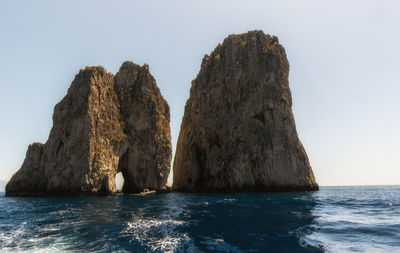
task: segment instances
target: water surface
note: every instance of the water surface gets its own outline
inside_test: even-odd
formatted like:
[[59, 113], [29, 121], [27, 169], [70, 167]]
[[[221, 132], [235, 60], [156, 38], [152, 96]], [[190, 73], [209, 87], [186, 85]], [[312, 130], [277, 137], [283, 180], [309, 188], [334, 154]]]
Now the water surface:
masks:
[[119, 194], [107, 197], [75, 197], [5, 198], [3, 193], [0, 197], [0, 251], [44, 251], [105, 252], [114, 251], [125, 252], [309, 252], [400, 252], [400, 186], [373, 187], [323, 187], [317, 192], [283, 193], [196, 194], [179, 193], [138, 195]]

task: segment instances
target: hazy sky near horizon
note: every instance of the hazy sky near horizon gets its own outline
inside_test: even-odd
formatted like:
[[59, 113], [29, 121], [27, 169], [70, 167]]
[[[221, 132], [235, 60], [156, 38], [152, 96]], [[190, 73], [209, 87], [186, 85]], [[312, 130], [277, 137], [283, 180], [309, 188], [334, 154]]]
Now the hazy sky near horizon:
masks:
[[280, 42], [285, 48], [290, 64], [290, 83], [293, 99], [293, 110], [299, 136], [308, 154], [317, 181], [322, 185], [400, 184], [400, 87], [399, 83], [400, 63], [400, 1], [341, 0], [265, 1], [210, 0], [194, 1], [187, 0], [149, 1], [94, 0], [90, 1], [28, 1], [2, 0], [0, 4], [0, 179], [9, 179], [21, 166], [29, 143], [46, 141], [52, 124], [53, 106], [64, 97], [75, 75], [82, 68], [88, 65], [101, 65], [111, 72], [116, 73], [124, 60], [130, 60], [141, 65], [147, 63], [171, 109], [172, 142], [175, 150], [185, 103], [188, 97], [191, 81], [198, 73], [203, 56], [210, 53], [227, 35], [257, 29], [278, 36]]

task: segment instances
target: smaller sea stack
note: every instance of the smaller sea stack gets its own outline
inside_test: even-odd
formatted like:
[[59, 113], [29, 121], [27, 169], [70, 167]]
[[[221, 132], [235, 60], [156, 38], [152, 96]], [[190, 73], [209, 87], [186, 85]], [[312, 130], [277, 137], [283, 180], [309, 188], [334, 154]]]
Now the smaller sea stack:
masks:
[[79, 72], [72, 83], [66, 96], [55, 107], [53, 117], [53, 126], [46, 144], [36, 143], [29, 146], [25, 160], [20, 170], [16, 172], [6, 186], [6, 196], [84, 195], [107, 195], [116, 193], [115, 176], [120, 170], [124, 177], [123, 193], [137, 193], [146, 190], [165, 190], [166, 184], [170, 169], [171, 153], [171, 142], [169, 120], [169, 106], [161, 94], [154, 79], [150, 73], [147, 65], [140, 66], [131, 62], [125, 62], [116, 76], [108, 72], [102, 67], [87, 67]]

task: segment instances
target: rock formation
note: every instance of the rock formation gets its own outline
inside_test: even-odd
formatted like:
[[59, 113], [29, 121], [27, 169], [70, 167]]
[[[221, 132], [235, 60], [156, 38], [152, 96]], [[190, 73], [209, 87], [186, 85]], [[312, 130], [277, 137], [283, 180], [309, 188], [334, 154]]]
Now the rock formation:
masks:
[[280, 44], [275, 36], [266, 35], [261, 31], [252, 31], [245, 34], [231, 35], [224, 40], [223, 44], [218, 45], [210, 56], [206, 55], [203, 59], [200, 72], [192, 83], [190, 95], [186, 105], [175, 156], [173, 171], [174, 175], [173, 188], [179, 191], [262, 191], [317, 190], [318, 186], [315, 179], [305, 151], [297, 135], [294, 118], [291, 110], [292, 102], [288, 80], [289, 66], [284, 48]]
[[115, 78], [115, 88], [119, 98], [120, 104], [120, 110], [126, 126], [126, 132], [128, 136], [128, 149], [120, 159], [119, 170], [122, 171], [125, 181], [123, 188], [123, 192], [129, 193], [136, 192], [140, 192], [144, 189], [161, 189], [165, 186], [170, 170], [171, 154], [170, 117], [169, 106], [162, 96], [156, 84], [156, 82], [149, 72], [147, 64], [142, 67], [131, 62], [125, 62], [120, 69]]
[[[91, 194], [112, 194], [116, 192], [115, 176], [118, 171], [122, 171], [125, 180], [123, 186], [126, 192], [139, 192], [145, 189], [160, 190], [164, 187], [169, 174], [171, 154], [169, 119], [169, 109], [146, 65], [142, 67], [126, 61], [121, 68], [120, 78], [116, 78], [102, 67], [87, 67], [79, 72], [72, 83], [66, 96], [55, 107], [53, 117], [53, 126], [46, 144], [35, 143], [29, 146], [24, 162], [21, 168], [11, 179], [6, 187], [6, 196], [68, 195]], [[137, 155], [145, 152], [147, 160]], [[146, 124], [143, 120], [150, 120]]]

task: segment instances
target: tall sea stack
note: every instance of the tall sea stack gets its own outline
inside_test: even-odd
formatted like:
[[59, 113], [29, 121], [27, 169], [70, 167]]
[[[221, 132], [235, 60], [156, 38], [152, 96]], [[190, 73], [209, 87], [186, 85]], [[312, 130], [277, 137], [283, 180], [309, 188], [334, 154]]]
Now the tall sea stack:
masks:
[[173, 172], [173, 189], [180, 191], [208, 192], [221, 191], [272, 191], [317, 190], [318, 186], [309, 163], [307, 155], [298, 137], [291, 108], [292, 102], [288, 79], [289, 67], [284, 48], [279, 44], [277, 37], [264, 34], [262, 31], [251, 31], [244, 34], [228, 36], [223, 43], [217, 46], [211, 54], [204, 57], [199, 74], [192, 82], [190, 97], [186, 104], [175, 156]]
[[[116, 192], [115, 177], [117, 172], [122, 171], [125, 180], [123, 191], [129, 193], [142, 191], [146, 189], [161, 190], [165, 185], [170, 171], [171, 149], [169, 119], [169, 109], [146, 65], [142, 67], [131, 62], [125, 62], [116, 78], [102, 67], [87, 67], [79, 72], [72, 83], [66, 96], [55, 107], [53, 117], [53, 126], [46, 144], [36, 143], [29, 146], [24, 162], [20, 170], [14, 174], [6, 187], [6, 196], [74, 195], [87, 194], [91, 195], [104, 194], [112, 194]], [[139, 150], [146, 153], [146, 159], [135, 153]], [[147, 124], [142, 124], [143, 119], [149, 120]]]

